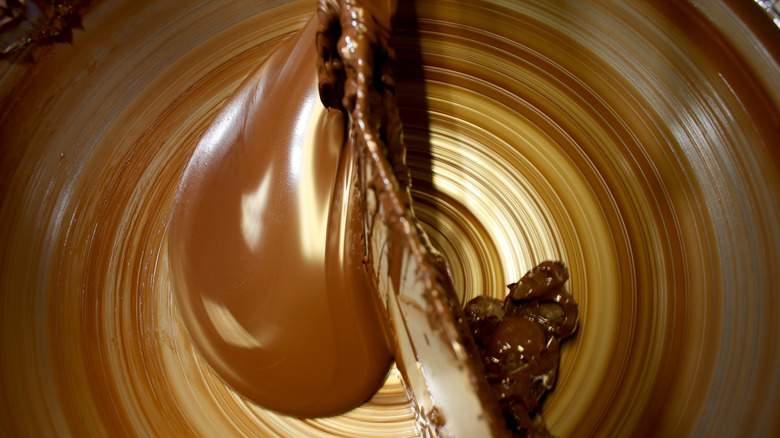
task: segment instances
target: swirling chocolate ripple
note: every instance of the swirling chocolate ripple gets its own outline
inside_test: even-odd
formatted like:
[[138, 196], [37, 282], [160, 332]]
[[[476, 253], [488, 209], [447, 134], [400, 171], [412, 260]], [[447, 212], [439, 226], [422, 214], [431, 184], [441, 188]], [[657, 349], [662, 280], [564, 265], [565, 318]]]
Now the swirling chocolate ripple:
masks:
[[[558, 384], [545, 402], [544, 416], [552, 432], [562, 436], [777, 436], [780, 432], [780, 352], [774, 323], [780, 316], [778, 289], [780, 270], [780, 31], [765, 10], [752, 2], [718, 1], [587, 2], [422, 0], [401, 14], [394, 43], [400, 59], [395, 73], [414, 183], [415, 208], [430, 236], [450, 261], [456, 286], [467, 299], [484, 292], [496, 296], [539, 260], [564, 259], [571, 272], [569, 286], [580, 306], [580, 331], [563, 349]], [[226, 98], [252, 69], [314, 12], [314, 2], [121, 1], [100, 3], [88, 13], [70, 43], [34, 48], [0, 61], [0, 428], [3, 436], [234, 436], [414, 436], [411, 412], [395, 375], [369, 403], [341, 417], [305, 421], [278, 416], [242, 400], [224, 385], [194, 353], [172, 299], [165, 248], [173, 194], [196, 141]]]

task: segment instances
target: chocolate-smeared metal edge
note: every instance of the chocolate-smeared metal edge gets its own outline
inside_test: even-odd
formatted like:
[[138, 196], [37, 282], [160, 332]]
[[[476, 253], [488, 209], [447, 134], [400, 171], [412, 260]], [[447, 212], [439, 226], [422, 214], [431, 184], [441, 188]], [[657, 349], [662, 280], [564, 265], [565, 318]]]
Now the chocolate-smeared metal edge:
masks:
[[320, 0], [318, 6], [319, 27], [317, 36], [318, 66], [321, 100], [326, 106], [343, 109], [349, 116], [347, 141], [355, 143], [358, 151], [359, 190], [364, 204], [365, 237], [364, 246], [365, 259], [393, 335], [395, 358], [423, 435], [448, 436], [510, 436], [498, 404], [485, 377], [485, 370], [478, 358], [476, 345], [467, 325], [444, 260], [432, 247], [416, 218], [410, 202], [410, 174], [405, 162], [405, 151], [391, 70], [394, 54], [389, 44], [396, 7], [395, 1], [339, 0]]

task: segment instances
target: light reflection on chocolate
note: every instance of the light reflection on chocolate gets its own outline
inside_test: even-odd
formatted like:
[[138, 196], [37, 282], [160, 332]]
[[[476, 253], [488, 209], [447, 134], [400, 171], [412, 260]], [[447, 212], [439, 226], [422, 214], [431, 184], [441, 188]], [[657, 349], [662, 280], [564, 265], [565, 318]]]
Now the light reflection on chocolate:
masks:
[[[468, 299], [483, 289], [500, 291], [540, 259], [561, 258], [571, 270], [570, 288], [580, 305], [581, 323], [576, 344], [563, 350], [557, 389], [545, 403], [544, 417], [551, 430], [560, 436], [673, 435], [779, 435], [773, 407], [778, 406], [780, 353], [767, 347], [778, 341], [772, 325], [780, 313], [774, 294], [780, 257], [780, 158], [776, 143], [780, 118], [777, 28], [749, 2], [594, 2], [566, 3], [539, 1], [495, 3], [420, 0], [415, 33], [401, 19], [394, 44], [401, 59], [395, 75], [414, 187], [415, 209], [429, 235], [450, 261], [456, 286]], [[9, 435], [184, 435], [413, 435], [411, 414], [398, 383], [390, 383], [368, 404], [343, 416], [307, 422], [278, 416], [241, 401], [196, 356], [173, 305], [165, 249], [168, 217], [178, 181], [199, 137], [227, 97], [282, 40], [302, 27], [311, 14], [311, 2], [242, 4], [218, 1], [187, 4], [163, 0], [154, 3], [104, 2], [87, 15], [72, 44], [45, 48], [21, 64], [0, 59], [0, 167], [0, 281], [2, 285], [0, 424]], [[421, 47], [424, 70], [415, 76], [406, 67], [404, 45]]]
[[392, 360], [375, 306], [368, 276], [363, 263], [361, 212], [353, 194], [355, 158], [344, 145], [344, 119], [341, 112], [322, 107], [317, 92], [315, 37], [316, 17], [294, 38], [286, 42], [251, 75], [222, 110], [196, 148], [177, 193], [169, 231], [169, 260], [173, 285], [182, 316], [194, 342], [216, 373], [244, 396], [266, 408], [303, 418], [341, 414], [368, 400], [383, 383]]

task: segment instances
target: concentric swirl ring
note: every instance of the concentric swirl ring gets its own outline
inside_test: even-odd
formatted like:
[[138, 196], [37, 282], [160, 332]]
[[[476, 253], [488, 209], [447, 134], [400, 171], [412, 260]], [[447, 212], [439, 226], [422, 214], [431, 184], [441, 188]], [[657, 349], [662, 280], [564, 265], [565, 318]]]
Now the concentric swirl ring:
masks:
[[[395, 72], [414, 188], [415, 209], [434, 243], [447, 257], [463, 300], [482, 292], [502, 296], [504, 286], [547, 257], [565, 260], [571, 272], [570, 287], [581, 306], [579, 334], [563, 348], [558, 385], [545, 402], [544, 416], [552, 431], [562, 436], [774, 436], [780, 434], [775, 412], [780, 403], [780, 353], [773, 323], [780, 315], [777, 297], [780, 253], [780, 31], [758, 5], [728, 1], [577, 2], [421, 0], [401, 11], [394, 44], [400, 60]], [[369, 403], [343, 416], [310, 421], [282, 417], [247, 403], [227, 388], [195, 354], [172, 301], [165, 250], [168, 218], [176, 185], [198, 138], [226, 98], [258, 63], [305, 22], [316, 6], [309, 1], [203, 2], [104, 2], [90, 11], [70, 44], [42, 48], [15, 62], [0, 59], [0, 182], [0, 313], [0, 436], [414, 436], [411, 411], [395, 374]]]

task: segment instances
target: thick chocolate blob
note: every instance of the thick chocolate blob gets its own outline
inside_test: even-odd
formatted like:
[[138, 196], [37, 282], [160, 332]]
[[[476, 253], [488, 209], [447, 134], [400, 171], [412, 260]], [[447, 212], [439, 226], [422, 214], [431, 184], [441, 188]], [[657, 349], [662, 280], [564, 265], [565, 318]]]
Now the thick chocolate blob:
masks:
[[325, 109], [318, 99], [314, 18], [302, 32], [275, 52], [235, 93], [200, 142], [188, 166], [178, 192], [170, 228], [169, 253], [175, 294], [188, 331], [205, 359], [224, 380], [243, 395], [265, 407], [294, 416], [325, 416], [344, 412], [367, 400], [381, 386], [392, 360], [377, 318], [363, 261], [362, 222], [354, 191], [355, 155], [350, 146], [343, 149], [344, 119], [340, 111]]
[[578, 324], [578, 305], [564, 285], [569, 277], [568, 270], [562, 262], [544, 261], [525, 274], [519, 281], [508, 286], [510, 291], [503, 302], [491, 296], [479, 296], [466, 303], [465, 312], [468, 325], [474, 337], [491, 386], [500, 403], [509, 428], [515, 436], [532, 437], [551, 437], [542, 417], [540, 403], [545, 394], [553, 388], [557, 376], [561, 341], [574, 333]]
[[393, 1], [365, 0], [319, 0], [320, 24], [317, 37], [319, 60], [320, 95], [326, 106], [343, 108], [348, 115], [347, 141], [358, 153], [358, 182], [363, 204], [362, 214], [365, 231], [368, 270], [390, 330], [394, 356], [423, 435], [458, 437], [509, 437], [509, 431], [502, 422], [499, 405], [491, 391], [472, 336], [467, 325], [444, 258], [432, 247], [413, 210], [410, 189], [410, 173], [405, 161], [406, 149], [403, 141], [392, 70], [394, 51], [389, 43], [397, 4]]

